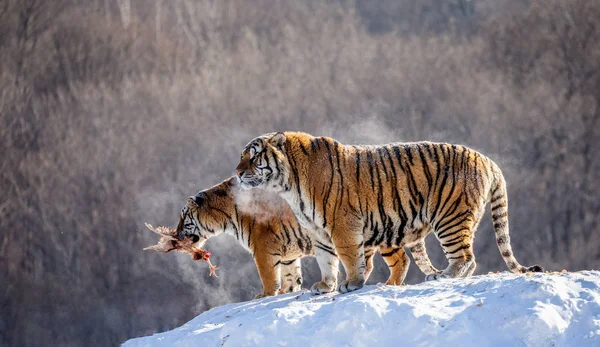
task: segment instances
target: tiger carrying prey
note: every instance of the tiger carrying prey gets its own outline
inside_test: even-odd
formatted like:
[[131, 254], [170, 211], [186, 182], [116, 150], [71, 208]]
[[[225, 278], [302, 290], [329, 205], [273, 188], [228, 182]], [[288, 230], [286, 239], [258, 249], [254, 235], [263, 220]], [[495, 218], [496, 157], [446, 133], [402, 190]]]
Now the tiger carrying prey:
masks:
[[[429, 142], [399, 143], [376, 146], [348, 146], [326, 137], [314, 137], [305, 133], [291, 132], [267, 134], [254, 139], [244, 147], [236, 172], [241, 186], [246, 189], [257, 188], [276, 193], [287, 201], [302, 226], [309, 230], [324, 246], [335, 249], [346, 270], [347, 277], [337, 288], [342, 293], [362, 288], [369, 265], [365, 255], [368, 247], [381, 247], [401, 261], [408, 261], [403, 246], [414, 247], [422, 243], [425, 236], [432, 230], [440, 242], [450, 264], [443, 272], [427, 274], [427, 280], [449, 277], [464, 277], [472, 275], [476, 266], [472, 248], [475, 231], [482, 217], [486, 204], [490, 202], [497, 244], [509, 269], [516, 273], [544, 271], [540, 266], [524, 267], [517, 262], [511, 250], [509, 234], [506, 183], [498, 166], [488, 158], [473, 150], [463, 146]], [[336, 290], [330, 283], [314, 284], [312, 289], [316, 294]]]
[[[180, 219], [175, 234], [180, 239], [193, 238], [194, 244], [201, 249], [207, 240], [224, 232], [233, 236], [248, 250], [252, 253], [263, 285], [263, 292], [255, 297], [262, 297], [297, 291], [301, 289], [302, 279], [300, 260], [303, 256], [316, 255], [321, 272], [323, 286], [336, 287], [338, 272], [338, 260], [330, 238], [315, 239], [305, 228], [301, 227], [287, 203], [274, 194], [258, 191], [251, 191], [239, 189], [236, 178], [230, 178], [217, 185], [188, 198], [181, 212]], [[400, 257], [394, 248], [384, 247], [379, 249], [390, 268], [390, 274], [387, 284], [401, 285], [409, 268], [407, 258]], [[416, 243], [411, 249], [419, 267], [426, 274], [439, 273], [430, 263], [423, 243]], [[365, 252], [365, 262], [364, 277], [368, 278], [373, 268], [372, 260], [377, 247], [366, 247]]]

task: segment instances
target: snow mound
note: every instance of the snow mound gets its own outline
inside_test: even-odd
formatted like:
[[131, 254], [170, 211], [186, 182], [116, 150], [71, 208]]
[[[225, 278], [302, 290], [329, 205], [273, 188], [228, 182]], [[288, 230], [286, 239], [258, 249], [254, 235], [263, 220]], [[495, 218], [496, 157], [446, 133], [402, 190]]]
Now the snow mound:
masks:
[[181, 327], [168, 332], [130, 340], [125, 343], [125, 347], [150, 346], [368, 346], [372, 345], [447, 346], [452, 343], [459, 346], [600, 346], [600, 271], [585, 271], [574, 273], [519, 275], [505, 273], [476, 276], [465, 279], [444, 280], [399, 287], [381, 285], [371, 285], [347, 294], [333, 293], [315, 297], [306, 291], [222, 306], [205, 312]]

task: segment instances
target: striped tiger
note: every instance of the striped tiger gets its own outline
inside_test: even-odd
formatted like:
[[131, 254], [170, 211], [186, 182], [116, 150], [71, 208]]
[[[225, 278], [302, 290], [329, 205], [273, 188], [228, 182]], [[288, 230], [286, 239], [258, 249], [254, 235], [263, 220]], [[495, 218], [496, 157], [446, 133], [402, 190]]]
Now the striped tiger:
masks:
[[[229, 178], [221, 183], [187, 198], [186, 205], [182, 208], [177, 230], [178, 237], [192, 236], [196, 246], [202, 248], [209, 238], [225, 233], [235, 237], [242, 246], [252, 253], [263, 285], [263, 293], [257, 295], [256, 298], [301, 290], [302, 280], [300, 257], [316, 255], [321, 272], [323, 286], [335, 288], [337, 282], [339, 261], [328, 237], [322, 241], [316, 240], [305, 228], [301, 227], [287, 203], [276, 195], [258, 191], [240, 190], [236, 178]], [[392, 248], [381, 248], [381, 252], [390, 269], [388, 284], [399, 285], [404, 281], [408, 268], [408, 257]], [[426, 275], [440, 272], [432, 266], [427, 255], [424, 244], [416, 244], [411, 250], [420, 268]], [[365, 278], [369, 277], [373, 267], [372, 262], [376, 247], [367, 247], [365, 253]]]
[[[476, 264], [472, 248], [474, 235], [485, 209], [485, 205], [490, 202], [497, 244], [509, 269], [516, 273], [544, 271], [540, 266], [525, 267], [519, 264], [513, 255], [510, 243], [506, 184], [500, 169], [492, 160], [477, 152], [464, 146], [430, 142], [400, 143], [375, 146], [348, 146], [326, 137], [314, 137], [305, 133], [291, 132], [267, 134], [254, 139], [244, 147], [236, 173], [241, 186], [246, 189], [256, 188], [276, 193], [288, 202], [302, 226], [329, 247], [336, 249], [346, 271], [346, 280], [340, 283], [338, 290], [343, 293], [361, 288], [365, 283], [366, 247], [381, 247], [390, 250], [406, 262], [403, 246], [413, 247], [422, 243], [426, 235], [433, 231], [440, 242], [449, 263], [445, 271], [427, 274], [426, 280], [471, 276], [475, 270]], [[314, 293], [329, 292], [331, 288], [318, 285], [312, 289]]]

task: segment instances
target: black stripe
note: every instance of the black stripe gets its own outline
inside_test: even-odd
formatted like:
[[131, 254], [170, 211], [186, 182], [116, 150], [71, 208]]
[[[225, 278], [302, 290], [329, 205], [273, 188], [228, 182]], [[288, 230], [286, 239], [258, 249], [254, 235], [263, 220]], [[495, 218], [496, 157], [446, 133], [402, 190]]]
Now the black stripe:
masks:
[[[358, 149], [357, 147], [354, 147], [356, 151], [355, 156], [356, 154], [356, 185], [357, 189], [360, 189], [361, 185], [360, 178], [360, 165], [361, 161], [360, 157], [361, 153]], [[357, 197], [357, 198], [359, 205], [359, 209], [362, 215], [363, 211], [361, 197], [360, 193]]]
[[461, 232], [466, 229], [464, 228], [458, 228], [460, 229], [456, 229], [456, 230], [445, 235], [441, 238], [439, 238], [440, 240], [455, 235], [460, 232]]
[[360, 182], [360, 161], [361, 163], [360, 157], [360, 153], [356, 147], [354, 147], [356, 150], [355, 154], [356, 170], [356, 182]]
[[311, 150], [314, 152], [316, 152], [320, 147], [319, 143], [319, 139], [317, 138], [315, 138], [311, 140]]
[[506, 202], [503, 202], [499, 204], [500, 205], [494, 206], [492, 207], [492, 211], [494, 211], [501, 208], [506, 208], [507, 206]]
[[234, 206], [235, 218], [235, 223], [236, 225], [234, 231], [236, 239], [240, 240], [239, 239], [239, 232], [238, 227], [242, 228], [241, 227], [239, 223], [239, 215], [238, 211], [237, 204], [234, 203], [233, 206]]
[[326, 188], [327, 190], [326, 194], [323, 201], [323, 226], [321, 227], [325, 228], [327, 224], [327, 217], [326, 210], [331, 191], [333, 185], [334, 175], [334, 168], [331, 150], [330, 146], [328, 141], [324, 139], [324, 143], [325, 145], [330, 166], [330, 171], [331, 177], [329, 186]]
[[[294, 226], [289, 225], [290, 228], [295, 239], [296, 239], [298, 246], [302, 252], [305, 252], [304, 243], [303, 241], [298, 235], [293, 227]], [[282, 224], [283, 226], [283, 223]]]
[[286, 244], [290, 244], [291, 242], [291, 237], [289, 231], [283, 222], [281, 224], [283, 232], [283, 233], [286, 238], [287, 239]]
[[492, 204], [503, 197], [505, 195], [501, 195], [497, 196], [493, 198], [492, 199], [490, 203]]
[[366, 156], [367, 162], [369, 166], [369, 174], [371, 185], [371, 189], [374, 190], [374, 183], [373, 166], [372, 155], [371, 151], [367, 150], [366, 152]]
[[378, 147], [376, 150], [377, 153], [379, 157], [379, 159], [383, 168], [383, 172], [384, 172], [386, 178], [386, 182], [389, 182], [388, 172], [383, 156], [384, 148], [382, 147]]
[[405, 143], [404, 148], [407, 154], [408, 160], [409, 158], [410, 165], [414, 165], [413, 161], [413, 157], [411, 151], [411, 146], [406, 144]]
[[392, 185], [393, 201], [393, 207], [394, 211], [398, 212], [398, 205], [400, 202], [400, 198], [397, 189], [397, 182], [396, 171], [394, 165], [394, 163], [388, 148], [387, 147], [383, 147], [383, 149], [385, 153], [390, 165], [389, 165], [392, 172], [392, 179], [393, 187]]
[[507, 223], [506, 224], [506, 220], [504, 220], [500, 221], [494, 222], [494, 229], [502, 228], [506, 227]]
[[427, 182], [427, 203], [423, 203], [421, 206], [421, 214], [425, 216], [426, 220], [428, 213], [428, 209], [426, 205], [429, 203], [429, 196], [431, 192], [432, 188], [432, 178], [431, 174], [429, 170], [428, 161], [425, 157], [425, 156], [422, 150], [422, 145], [417, 145], [417, 149], [421, 160], [421, 165], [425, 174]]
[[[420, 207], [424, 203], [424, 199], [421, 193], [417, 187], [416, 181], [412, 173], [411, 167], [413, 164], [412, 154], [410, 152], [410, 146], [404, 144], [404, 147], [407, 151], [407, 157], [408, 155], [410, 165], [407, 165], [405, 171], [409, 180], [409, 191], [413, 200], [418, 201]], [[417, 216], [413, 216], [413, 220], [417, 218]]]
[[[307, 220], [312, 220], [306, 215], [305, 210], [305, 203], [303, 199], [300, 184], [299, 174], [297, 169], [295, 157], [290, 153], [288, 156], [288, 161], [293, 174], [295, 179], [298, 196], [299, 200], [300, 210], [302, 214]], [[314, 222], [314, 218], [312, 221]]]
[[330, 245], [325, 244], [317, 240], [316, 242], [315, 240], [316, 245], [317, 245], [323, 248], [329, 249], [330, 251], [334, 251], [334, 248]]
[[319, 243], [315, 244], [315, 247], [320, 249], [332, 255], [337, 257], [336, 253], [331, 249], [324, 247]]
[[277, 177], [280, 177], [282, 174], [282, 172], [279, 164], [275, 157], [272, 153], [268, 153], [267, 151], [267, 157], [263, 160], [265, 160], [267, 164], [266, 169], [270, 170], [272, 174], [273, 171], [270, 166], [270, 164], [271, 158], [274, 163], [274, 166], [277, 172]]
[[462, 236], [460, 236], [454, 239], [453, 240], [459, 240], [457, 241], [451, 242], [452, 240], [451, 240], [447, 241], [450, 243], [441, 244], [442, 247], [450, 247], [454, 245], [456, 245], [463, 242], [462, 240]]
[[475, 178], [476, 176], [475, 183], [475, 187], [477, 194], [477, 195], [481, 195], [483, 188], [484, 187], [480, 187], [480, 182], [482, 186], [483, 184], [483, 177], [482, 175], [483, 171], [480, 173], [478, 169], [480, 156], [476, 151], [475, 154], [475, 161], [474, 169], [475, 171]]
[[[399, 228], [398, 226], [395, 244], [398, 245], [400, 245], [403, 238], [405, 234], [404, 233], [404, 229], [407, 223], [407, 219], [405, 215], [404, 218], [401, 218]], [[401, 211], [404, 212], [404, 210]]]
[[304, 154], [304, 155], [308, 155], [308, 151], [307, 150], [304, 146], [302, 142], [299, 142], [299, 146]]
[[411, 212], [411, 218], [409, 218], [411, 221], [411, 226], [416, 218], [417, 218], [418, 214], [416, 209], [413, 203], [413, 201], [409, 201], [409, 205]]
[[337, 211], [337, 206], [338, 206], [337, 202], [339, 198], [340, 203], [339, 205], [341, 206], [343, 200], [344, 192], [344, 177], [341, 171], [340, 159], [339, 144], [336, 140], [334, 143], [334, 147], [336, 155], [336, 170], [338, 174], [340, 182], [339, 181], [338, 191], [340, 191], [339, 196], [336, 193], [336, 205], [335, 203], [336, 209], [333, 211]]
[[426, 159], [421, 147], [422, 146], [417, 146], [417, 148], [421, 161], [422, 166], [425, 173], [429, 189], [431, 189], [432, 181], [432, 176], [429, 170], [429, 168], [427, 164], [428, 160]]
[[[437, 231], [439, 224], [446, 219], [448, 217], [453, 215], [456, 211], [462, 200], [463, 193], [461, 193], [461, 194], [457, 200], [453, 203], [445, 214], [434, 223], [434, 227]], [[469, 210], [467, 210], [457, 216], [455, 216], [455, 218], [469, 212]]]
[[398, 264], [399, 260], [397, 260], [394, 264], [390, 265], [388, 265], [389, 268], [393, 268], [394, 267]]
[[393, 146], [392, 148], [397, 160], [400, 167], [403, 171], [405, 171], [404, 167], [402, 163], [402, 156], [400, 152], [400, 150], [398, 146]]
[[466, 221], [469, 217], [470, 216], [466, 216], [460, 219], [453, 219], [458, 221], [444, 228], [440, 228], [440, 230], [438, 230], [438, 238], [442, 238], [444, 234], [444, 232], [457, 226], [458, 226]]
[[[400, 226], [398, 227], [396, 239], [396, 244], [400, 244], [400, 243], [404, 236], [404, 229], [408, 221], [408, 217], [403, 207], [401, 199], [398, 192], [397, 183], [398, 178], [396, 174], [395, 167], [393, 159], [388, 150], [388, 154], [391, 165], [390, 165], [394, 173], [394, 185], [393, 190], [394, 194], [394, 198], [397, 202], [398, 210], [398, 214], [400, 221]], [[398, 161], [398, 164], [402, 170], [401, 158], [398, 146], [392, 146], [392, 150], [394, 153]]]
[[297, 222], [298, 221], [294, 221], [295, 223], [290, 222], [289, 225], [290, 228], [295, 231], [296, 231], [297, 228], [298, 237], [304, 242], [304, 246], [303, 253], [308, 254], [312, 248], [312, 242], [308, 234]]
[[400, 249], [401, 248], [396, 248], [389, 252], [385, 253], [381, 253], [381, 256], [384, 257], [388, 257], [393, 255], [397, 253]]
[[446, 252], [444, 253], [447, 254], [453, 254], [459, 251], [470, 248], [470, 245], [466, 244], [468, 245], [464, 245], [452, 251]]
[[456, 150], [456, 146], [452, 145], [453, 154], [453, 158], [451, 162], [453, 175], [452, 178], [452, 183], [450, 192], [449, 192], [445, 201], [440, 210], [440, 214], [441, 213], [443, 212], [446, 205], [450, 200], [451, 199], [455, 189], [457, 180], [456, 167], [456, 154], [457, 156]]
[[[378, 226], [376, 222], [374, 226], [373, 224], [370, 228], [371, 232], [372, 230], [372, 234], [370, 237], [365, 243], [366, 246], [372, 246], [379, 235], [378, 230]], [[372, 212], [370, 212], [371, 219], [372, 221]]]
[[451, 260], [462, 259], [465, 257], [461, 255], [462, 256], [451, 257], [447, 257], [447, 260]]
[[[390, 219], [386, 214], [383, 199], [384, 195], [383, 188], [383, 184], [381, 176], [381, 169], [376, 169], [377, 177], [377, 184], [378, 188], [376, 194], [377, 192], [378, 210], [379, 214], [382, 225], [382, 231], [380, 235], [379, 240], [375, 243], [380, 244], [385, 240], [388, 246], [391, 247], [392, 240], [393, 236], [393, 231]], [[381, 152], [378, 148], [376, 151], [383, 165], [383, 157]]]
[[492, 214], [493, 221], [497, 221], [496, 220], [507, 216], [509, 212], [505, 211], [504, 212], [498, 215], [494, 215]]
[[445, 184], [448, 178], [448, 174], [449, 168], [448, 164], [449, 160], [446, 157], [443, 147], [441, 147], [442, 153], [444, 160], [444, 176], [443, 176], [439, 190], [438, 197], [436, 201], [436, 206], [433, 212], [431, 217], [432, 221], [435, 220], [435, 216], [436, 216], [441, 203], [444, 187], [445, 189]]

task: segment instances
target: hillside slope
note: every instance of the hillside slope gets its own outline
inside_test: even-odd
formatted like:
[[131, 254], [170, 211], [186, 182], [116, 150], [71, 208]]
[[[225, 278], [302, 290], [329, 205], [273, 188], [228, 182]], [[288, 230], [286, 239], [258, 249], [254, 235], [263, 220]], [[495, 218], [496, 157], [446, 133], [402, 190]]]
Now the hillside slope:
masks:
[[523, 275], [519, 276], [508, 273], [494, 274], [397, 287], [378, 285], [367, 286], [358, 291], [343, 295], [335, 293], [322, 296], [313, 296], [306, 292], [284, 295], [217, 307], [200, 315], [183, 326], [168, 332], [126, 341], [125, 347], [156, 346], [345, 346], [391, 345], [430, 346], [447, 346], [453, 344], [463, 346], [600, 346], [600, 271], [583, 271], [574, 273]]

